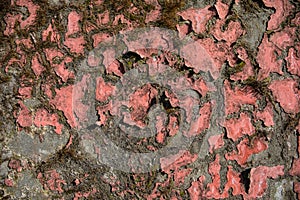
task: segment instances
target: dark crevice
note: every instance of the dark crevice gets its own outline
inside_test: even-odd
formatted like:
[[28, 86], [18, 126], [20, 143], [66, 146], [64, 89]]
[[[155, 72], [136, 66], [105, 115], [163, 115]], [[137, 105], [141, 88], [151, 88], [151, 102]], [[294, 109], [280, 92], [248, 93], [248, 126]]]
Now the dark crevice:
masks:
[[241, 183], [244, 184], [245, 192], [248, 193], [250, 186], [250, 174], [251, 168], [247, 169], [241, 172], [240, 176], [241, 180]]

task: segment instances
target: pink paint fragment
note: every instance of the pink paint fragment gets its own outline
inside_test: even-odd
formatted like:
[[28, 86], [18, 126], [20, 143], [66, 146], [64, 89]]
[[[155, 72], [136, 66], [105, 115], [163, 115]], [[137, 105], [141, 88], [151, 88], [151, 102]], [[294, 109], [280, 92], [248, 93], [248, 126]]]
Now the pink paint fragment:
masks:
[[243, 67], [242, 71], [241, 71], [230, 76], [230, 79], [236, 81], [241, 80], [245, 80], [250, 77], [255, 75], [254, 74], [253, 65], [252, 65], [247, 53], [245, 49], [241, 47], [236, 50], [238, 54], [238, 58], [244, 61], [245, 63], [245, 65]]
[[[195, 81], [191, 83], [193, 89], [200, 93], [203, 96], [205, 96], [209, 90], [209, 89], [207, 85], [203, 79], [199, 79], [195, 80]], [[189, 78], [188, 81], [190, 80]]]
[[114, 90], [115, 90], [115, 86], [114, 86], [110, 83], [106, 83], [102, 77], [98, 77], [97, 79], [96, 92], [96, 99], [99, 101], [104, 102], [108, 100], [109, 96], [111, 96]]
[[220, 198], [219, 188], [220, 186], [220, 171], [221, 167], [220, 162], [220, 156], [221, 155], [217, 154], [215, 159], [216, 160], [209, 164], [209, 170], [208, 168], [209, 174], [210, 174], [212, 178], [212, 182], [207, 184], [208, 191], [207, 189], [206, 193], [206, 197], [211, 198], [216, 198], [216, 199]]
[[80, 21], [82, 17], [80, 17], [82, 16], [75, 11], [73, 11], [69, 13], [68, 18], [68, 23], [66, 37], [69, 37], [71, 35], [79, 32], [81, 28], [80, 27], [79, 21]]
[[218, 135], [214, 135], [209, 137], [208, 142], [210, 147], [209, 150], [210, 153], [213, 153], [213, 151], [218, 149], [222, 147], [224, 145], [224, 141], [223, 138], [224, 134], [220, 134]]
[[205, 178], [206, 177], [203, 176], [199, 177], [198, 181], [193, 181], [190, 188], [188, 188], [188, 190], [190, 197], [191, 200], [200, 200], [203, 195], [204, 188], [203, 183], [205, 179]]
[[295, 75], [296, 75], [300, 76], [300, 56], [298, 56], [295, 50], [295, 48], [290, 48], [288, 54], [288, 56], [286, 58], [287, 64], [287, 68], [289, 72]]
[[176, 27], [177, 31], [178, 29], [179, 36], [180, 38], [184, 38], [189, 32], [189, 25], [187, 24], [177, 24]]
[[206, 24], [211, 18], [214, 14], [214, 12], [209, 10], [210, 6], [208, 6], [206, 7], [201, 9], [191, 8], [178, 13], [184, 20], [190, 20], [192, 23], [192, 27], [194, 31], [198, 34], [203, 33], [206, 29]]
[[255, 105], [256, 103], [256, 98], [252, 92], [247, 92], [246, 90], [242, 90], [236, 87], [235, 87], [233, 91], [230, 86], [230, 84], [227, 80], [224, 82], [225, 92], [225, 114], [227, 115], [236, 112], [238, 112], [242, 104], [248, 104]]
[[40, 56], [37, 52], [33, 57], [31, 63], [31, 67], [34, 72], [36, 76], [40, 76], [41, 74], [45, 69], [42, 65], [41, 65], [39, 60]]
[[227, 136], [234, 141], [238, 140], [238, 139], [244, 135], [252, 135], [255, 131], [255, 129], [251, 122], [251, 121], [250, 117], [246, 114], [245, 113], [241, 113], [240, 116], [240, 118], [236, 119], [233, 118], [228, 120], [225, 120], [224, 125], [227, 131]]
[[288, 27], [278, 32], [276, 32], [270, 37], [270, 41], [276, 45], [279, 49], [284, 50], [289, 46], [293, 46], [294, 44], [294, 40], [296, 36], [296, 28], [294, 27]]
[[106, 66], [106, 72], [109, 74], [114, 74], [120, 77], [123, 75], [124, 71], [124, 69], [121, 63], [116, 60], [114, 61], [110, 64], [111, 65]]
[[286, 79], [284, 80], [280, 80], [274, 81], [270, 84], [269, 88], [270, 88], [277, 101], [278, 101], [285, 112], [292, 113], [298, 113], [300, 110], [300, 92], [297, 88], [297, 82], [291, 79]]
[[32, 87], [20, 87], [18, 91], [20, 95], [24, 98], [26, 98], [26, 99], [31, 97], [32, 89]]
[[65, 45], [69, 48], [72, 53], [80, 54], [84, 54], [84, 46], [86, 42], [87, 41], [85, 41], [83, 36], [79, 36], [81, 37], [73, 38], [67, 38], [64, 43], [64, 45]]
[[169, 125], [168, 123], [167, 129], [169, 136], [173, 136], [176, 135], [176, 134], [179, 129], [178, 120], [177, 122], [177, 117], [175, 116], [170, 116], [169, 121]]
[[294, 159], [293, 162], [292, 167], [289, 172], [290, 175], [295, 176], [300, 176], [300, 159], [298, 158], [299, 159]]
[[35, 22], [37, 15], [37, 11], [39, 8], [39, 6], [34, 4], [31, 0], [17, 0], [16, 3], [16, 5], [23, 7], [27, 7], [28, 10], [30, 15], [24, 20], [21, 19], [20, 24], [21, 29], [24, 29], [31, 25]]
[[15, 31], [15, 26], [16, 22], [21, 21], [19, 20], [23, 17], [19, 14], [17, 15], [13, 15], [9, 13], [4, 17], [4, 19], [6, 23], [6, 28], [4, 32], [4, 35], [8, 36], [14, 33]]
[[109, 34], [103, 33], [97, 33], [99, 34], [95, 34], [92, 36], [94, 43], [93, 41], [93, 46], [96, 48], [101, 42], [105, 41], [110, 38]]
[[226, 20], [224, 19], [222, 20], [217, 20], [213, 30], [213, 34], [216, 39], [220, 41], [222, 40], [226, 41], [228, 46], [229, 46], [234, 42], [242, 35], [246, 32], [242, 29], [242, 28], [239, 22], [235, 21], [230, 21], [227, 28], [223, 33], [222, 28], [222, 26], [224, 26], [226, 22]]
[[280, 176], [284, 175], [284, 167], [283, 165], [280, 165], [272, 167], [263, 166], [259, 166], [256, 168], [252, 168], [250, 174], [250, 181], [251, 181], [250, 185], [249, 194], [244, 196], [245, 199], [255, 199], [263, 196], [268, 186], [267, 185], [267, 178], [271, 178], [274, 179]]
[[110, 12], [106, 11], [105, 12], [98, 14], [97, 24], [100, 25], [104, 25], [108, 23], [110, 19], [109, 18], [109, 13]]
[[44, 173], [46, 174], [39, 173], [37, 177], [37, 178], [43, 185], [46, 190], [56, 191], [59, 193], [65, 192], [64, 191], [62, 188], [62, 184], [66, 184], [65, 180], [63, 180], [58, 172], [54, 169], [55, 170], [50, 170], [46, 172]]
[[75, 127], [77, 124], [75, 120], [72, 107], [73, 107], [73, 97], [72, 90], [73, 92], [73, 87], [72, 85], [68, 85], [70, 86], [63, 87], [59, 89], [55, 89], [56, 95], [53, 99], [50, 100], [50, 103], [56, 107], [58, 109], [64, 112], [65, 117], [66, 117], [68, 122], [71, 127]]
[[62, 127], [63, 127], [59, 122], [59, 118], [57, 114], [56, 113], [52, 114], [50, 114], [47, 110], [43, 109], [38, 109], [35, 115], [34, 124], [38, 127], [50, 125], [56, 127], [55, 132], [60, 135], [62, 132]]
[[18, 116], [17, 121], [18, 124], [22, 127], [30, 127], [32, 124], [32, 115], [30, 111], [24, 104], [22, 101], [19, 101], [19, 104], [21, 109]]
[[277, 60], [275, 52], [276, 48], [274, 44], [268, 41], [268, 39], [267, 34], [265, 34], [261, 44], [259, 47], [259, 49], [257, 57], [257, 61], [259, 65], [260, 69], [261, 68], [258, 75], [259, 76], [259, 80], [261, 80], [268, 77], [271, 72], [275, 72], [281, 75], [283, 74], [281, 66], [282, 62], [281, 60]]
[[160, 162], [162, 170], [166, 172], [170, 173], [170, 170], [177, 170], [182, 166], [186, 165], [193, 162], [197, 159], [198, 155], [197, 154], [193, 155], [188, 151], [182, 150], [181, 149], [178, 153], [178, 154], [167, 156], [169, 157], [164, 157], [160, 159]]
[[5, 178], [4, 182], [6, 186], [11, 187], [15, 186], [14, 185], [14, 183], [12, 179], [6, 178]]
[[11, 159], [13, 160], [10, 160], [8, 165], [9, 167], [10, 168], [15, 170], [19, 172], [23, 171], [22, 170], [21, 161], [16, 159]]
[[217, 11], [220, 18], [221, 19], [225, 19], [226, 15], [227, 16], [229, 8], [229, 5], [226, 4], [221, 1], [223, 0], [218, 0], [216, 4], [215, 3], [215, 7]]
[[265, 126], [272, 126], [274, 125], [273, 114], [272, 105], [269, 103], [266, 108], [262, 111], [259, 111], [255, 113], [256, 118], [263, 121]]
[[99, 116], [99, 121], [96, 123], [100, 126], [105, 125], [109, 114], [109, 112], [112, 108], [112, 106], [111, 101], [110, 103], [103, 106], [96, 107], [98, 108], [96, 109]]
[[236, 160], [239, 165], [243, 166], [247, 163], [248, 159], [252, 154], [256, 154], [261, 152], [267, 149], [268, 147], [266, 143], [263, 140], [259, 139], [254, 139], [251, 144], [249, 144], [249, 140], [246, 138], [245, 138], [237, 145], [238, 153], [235, 151], [225, 154], [225, 158], [228, 160]]
[[228, 198], [229, 194], [228, 193], [229, 189], [232, 188], [232, 194], [233, 196], [245, 194], [244, 187], [241, 183], [240, 173], [234, 171], [232, 166], [228, 166], [227, 177], [227, 182], [224, 189], [224, 193], [222, 194], [222, 198]]
[[264, 4], [268, 7], [270, 7], [275, 8], [276, 12], [275, 13], [271, 15], [271, 19], [268, 21], [268, 25], [267, 30], [275, 30], [280, 27], [279, 26], [291, 12], [294, 7], [294, 6], [289, 3], [289, 1], [281, 0], [263, 0]]
[[210, 71], [213, 77], [214, 78], [218, 78], [220, 69], [224, 63], [230, 55], [229, 47], [224, 43], [216, 43], [210, 38], [204, 38], [206, 39], [198, 40], [198, 41], [200, 44], [206, 51], [209, 57], [209, 58], [213, 60], [213, 64], [209, 67], [213, 66], [210, 69]]
[[133, 110], [131, 113], [131, 119], [137, 123], [138, 125], [143, 127], [145, 125], [144, 120], [147, 114], [147, 112], [151, 104], [151, 102], [158, 94], [158, 90], [149, 84], [147, 84], [141, 88], [137, 90], [131, 95], [130, 96], [129, 105]]
[[294, 190], [297, 194], [297, 196], [298, 200], [300, 199], [300, 182], [294, 182]]
[[50, 41], [53, 42], [59, 43], [60, 39], [60, 36], [55, 26], [51, 24], [55, 23], [54, 22], [52, 19], [52, 23], [50, 23], [47, 29], [42, 32], [42, 40], [45, 41], [46, 41], [49, 36]]
[[210, 124], [211, 110], [211, 103], [205, 103], [200, 109], [199, 113], [199, 117], [194, 121], [193, 120], [190, 126], [190, 129], [187, 135], [185, 136], [189, 137], [192, 137], [197, 135], [201, 133], [206, 129], [209, 128]]

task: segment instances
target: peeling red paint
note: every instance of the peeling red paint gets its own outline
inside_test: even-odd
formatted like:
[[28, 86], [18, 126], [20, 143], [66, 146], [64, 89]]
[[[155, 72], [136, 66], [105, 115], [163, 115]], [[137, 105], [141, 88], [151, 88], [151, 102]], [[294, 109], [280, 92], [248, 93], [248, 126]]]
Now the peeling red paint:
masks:
[[285, 111], [289, 113], [298, 113], [300, 110], [300, 92], [297, 88], [297, 82], [291, 79], [284, 79], [286, 80], [281, 80], [273, 81], [270, 85], [269, 87], [271, 90], [276, 99], [284, 110]]
[[292, 167], [289, 172], [290, 175], [295, 176], [300, 176], [300, 159], [298, 158], [299, 159], [294, 159], [293, 162]]
[[196, 120], [192, 121], [191, 126], [190, 124], [190, 129], [187, 135], [189, 137], [195, 136], [202, 133], [205, 129], [209, 128], [210, 124], [211, 110], [211, 103], [205, 103], [200, 109], [199, 113], [199, 117]]
[[188, 188], [188, 190], [191, 200], [197, 200], [201, 199], [201, 198], [203, 194], [204, 189], [203, 182], [205, 181], [205, 177], [204, 176], [200, 176], [202, 177], [199, 177], [198, 181], [193, 181], [190, 188]]
[[223, 138], [224, 134], [220, 134], [218, 135], [214, 135], [209, 137], [208, 142], [210, 147], [209, 149], [210, 153], [213, 153], [213, 151], [218, 149], [222, 147], [224, 145], [224, 141]]
[[220, 41], [222, 40], [226, 41], [228, 46], [229, 46], [234, 42], [242, 35], [245, 33], [241, 26], [239, 22], [235, 21], [230, 21], [225, 31], [222, 31], [222, 27], [225, 25], [226, 21], [225, 19], [221, 20], [217, 20], [212, 32], [212, 33], [216, 39]]
[[274, 125], [273, 114], [272, 105], [269, 103], [265, 108], [263, 111], [258, 111], [255, 113], [255, 117], [260, 120], [262, 120], [265, 126], [272, 126]]
[[287, 68], [289, 72], [295, 75], [296, 75], [300, 76], [300, 56], [296, 54], [295, 48], [290, 48], [288, 54], [288, 56], [286, 58], [287, 64]]
[[67, 38], [64, 43], [70, 50], [73, 53], [80, 54], [84, 54], [84, 50], [86, 41], [85, 41], [83, 36], [79, 36], [81, 37], [73, 38]]
[[214, 15], [214, 12], [213, 12], [209, 10], [210, 6], [208, 6], [206, 7], [201, 9], [191, 8], [178, 13], [184, 20], [190, 20], [192, 23], [192, 27], [195, 32], [199, 34], [204, 32], [206, 29], [206, 24], [210, 18]]
[[276, 32], [270, 37], [270, 41], [276, 45], [276, 47], [282, 50], [286, 49], [289, 46], [293, 46], [294, 44], [294, 40], [296, 36], [296, 29], [295, 27], [291, 28], [292, 27], [288, 27], [278, 32]]
[[41, 74], [45, 69], [41, 64], [39, 60], [40, 58], [40, 56], [37, 52], [33, 57], [31, 63], [32, 61], [31, 65], [32, 63], [31, 67], [34, 72], [36, 76], [40, 76]]
[[282, 62], [282, 60], [277, 60], [275, 52], [276, 48], [274, 44], [268, 41], [268, 39], [267, 34], [265, 34], [262, 41], [261, 45], [259, 46], [259, 50], [257, 56], [257, 61], [259, 65], [260, 69], [261, 68], [259, 72], [259, 79], [261, 80], [268, 77], [271, 72], [275, 72], [281, 75], [283, 74], [281, 66]]
[[14, 183], [12, 179], [6, 178], [5, 177], [4, 184], [9, 187], [13, 187], [14, 185]]
[[73, 11], [69, 13], [68, 18], [68, 23], [66, 37], [68, 37], [73, 34], [76, 33], [78, 33], [81, 29], [79, 22], [82, 18], [80, 14], [79, 14], [75, 11]]
[[112, 108], [112, 106], [111, 101], [110, 103], [103, 106], [101, 106], [97, 107], [97, 112], [99, 116], [99, 121], [96, 123], [100, 126], [105, 125], [108, 117], [107, 118], [108, 113]]
[[55, 131], [57, 134], [61, 134], [62, 132], [62, 128], [63, 126], [59, 123], [59, 119], [58, 115], [54, 113], [55, 114], [50, 114], [47, 110], [43, 109], [38, 109], [40, 110], [37, 110], [35, 115], [34, 124], [38, 127], [50, 125], [56, 127], [55, 130]]
[[238, 58], [244, 61], [245, 62], [245, 66], [244, 64], [242, 71], [231, 75], [230, 78], [232, 80], [236, 81], [241, 80], [245, 80], [250, 77], [255, 75], [254, 74], [253, 65], [252, 65], [247, 53], [245, 49], [241, 47], [236, 50], [238, 54]]
[[158, 90], [149, 84], [146, 84], [146, 85], [139, 89], [134, 92], [129, 98], [129, 105], [133, 110], [130, 115], [131, 115], [131, 119], [137, 123], [138, 125], [142, 127], [145, 126], [144, 120], [145, 116], [146, 118], [147, 112], [151, 104], [151, 102], [158, 94]]
[[99, 46], [98, 45], [102, 42], [105, 41], [110, 38], [110, 35], [105, 33], [97, 33], [99, 34], [95, 34], [92, 36], [94, 43], [93, 41], [93, 45], [95, 48]]
[[28, 108], [26, 107], [22, 101], [19, 101], [19, 104], [21, 109], [18, 116], [17, 121], [18, 124], [22, 127], [30, 127], [32, 124], [32, 114]]
[[263, 196], [268, 186], [267, 185], [267, 178], [271, 178], [274, 179], [280, 176], [284, 175], [284, 166], [280, 165], [272, 167], [263, 166], [259, 166], [255, 168], [252, 168], [250, 174], [250, 186], [248, 194], [243, 197], [246, 199], [255, 199]]
[[243, 166], [247, 163], [248, 159], [252, 154], [256, 154], [261, 152], [267, 149], [268, 147], [267, 143], [261, 139], [254, 139], [250, 144], [248, 139], [246, 138], [245, 138], [237, 145], [238, 153], [235, 151], [225, 154], [225, 158], [228, 160], [236, 160], [239, 165]]
[[198, 156], [195, 154], [196, 155], [192, 155], [189, 151], [181, 150], [177, 154], [166, 157], [160, 159], [161, 167], [164, 170], [162, 171], [169, 172], [170, 174], [170, 170], [176, 170], [183, 166], [193, 162], [197, 159]]
[[20, 95], [24, 98], [30, 98], [31, 96], [32, 91], [32, 87], [20, 87], [18, 91]]
[[53, 99], [50, 100], [50, 103], [56, 107], [58, 109], [64, 112], [64, 114], [67, 119], [68, 123], [71, 127], [75, 127], [77, 124], [74, 117], [72, 108], [73, 104], [73, 100], [72, 96], [73, 86], [71, 85], [69, 86], [63, 87], [60, 89], [55, 89], [56, 95]]
[[110, 12], [106, 11], [105, 12], [98, 14], [97, 24], [99, 25], [103, 25], [109, 23], [110, 18], [109, 17], [109, 13]]
[[124, 69], [121, 63], [117, 61], [113, 61], [110, 65], [106, 66], [106, 72], [109, 74], [114, 74], [120, 77], [123, 75], [124, 71]]
[[208, 168], [209, 174], [210, 174], [212, 178], [212, 182], [207, 184], [208, 191], [207, 189], [206, 193], [206, 197], [210, 198], [214, 198], [219, 199], [221, 196], [219, 192], [220, 182], [220, 171], [221, 167], [220, 162], [220, 158], [219, 154], [217, 154], [215, 159], [216, 160], [209, 164], [209, 170]]
[[21, 172], [22, 170], [21, 161], [17, 159], [13, 159], [11, 160], [10, 160], [8, 165], [9, 167], [10, 168], [16, 170], [17, 172]]
[[238, 112], [242, 104], [248, 104], [255, 105], [257, 99], [256, 98], [253, 93], [249, 92], [245, 91], [247, 90], [242, 90], [236, 87], [232, 90], [230, 86], [230, 84], [227, 80], [224, 82], [225, 94], [225, 114], [227, 115], [236, 112]]
[[294, 7], [294, 6], [289, 3], [289, 1], [281, 0], [263, 0], [264, 4], [268, 7], [270, 7], [275, 8], [276, 12], [273, 14], [271, 16], [270, 20], [268, 21], [268, 25], [267, 30], [274, 30], [278, 28], [279, 28], [279, 26], [290, 13]]
[[98, 77], [97, 79], [96, 92], [96, 99], [99, 101], [104, 102], [108, 100], [108, 99], [112, 94], [115, 89], [115, 85], [114, 87], [111, 83], [106, 83], [102, 77]]
[[224, 4], [221, 0], [218, 0], [216, 4], [215, 3], [215, 7], [218, 13], [220, 19], [225, 19], [226, 15], [227, 16], [229, 8], [229, 4], [228, 6], [225, 2]]
[[224, 125], [227, 131], [227, 137], [235, 141], [237, 140], [244, 135], [252, 135], [255, 131], [255, 129], [251, 122], [251, 121], [250, 117], [246, 114], [245, 113], [241, 113], [240, 116], [240, 118], [236, 119], [233, 118], [228, 120], [225, 120]]
[[300, 182], [294, 182], [294, 190], [297, 194], [297, 196], [298, 200], [300, 199]]
[[58, 32], [56, 27], [52, 24], [54, 24], [54, 22], [52, 19], [52, 23], [50, 23], [47, 29], [42, 32], [42, 40], [45, 41], [46, 41], [49, 36], [50, 41], [53, 42], [59, 43], [60, 39], [60, 36]]
[[63, 180], [58, 172], [54, 169], [55, 170], [50, 170], [44, 173], [45, 174], [39, 173], [37, 177], [37, 178], [43, 185], [46, 190], [57, 191], [58, 193], [62, 193], [64, 191], [62, 188], [62, 184], [66, 184], [65, 180]]

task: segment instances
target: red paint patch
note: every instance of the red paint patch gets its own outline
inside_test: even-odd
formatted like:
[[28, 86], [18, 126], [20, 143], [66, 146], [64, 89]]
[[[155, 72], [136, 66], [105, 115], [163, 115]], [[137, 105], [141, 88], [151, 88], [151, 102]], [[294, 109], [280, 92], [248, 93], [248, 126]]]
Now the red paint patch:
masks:
[[31, 96], [32, 91], [32, 87], [20, 87], [18, 91], [20, 95], [24, 98], [30, 98]]
[[215, 3], [215, 7], [218, 13], [220, 19], [225, 19], [226, 15], [227, 16], [229, 8], [229, 5], [228, 5], [224, 3], [220, 0], [218, 0], [216, 4]]
[[230, 21], [225, 31], [222, 31], [222, 28], [225, 24], [226, 20], [225, 19], [223, 20], [218, 20], [217, 19], [216, 24], [213, 29], [213, 34], [216, 39], [220, 41], [222, 40], [226, 41], [228, 46], [229, 46], [234, 42], [242, 35], [243, 35], [245, 31], [242, 28], [239, 22]]
[[219, 199], [221, 196], [219, 191], [220, 183], [220, 171], [221, 167], [220, 162], [220, 157], [217, 153], [215, 161], [209, 164], [209, 169], [208, 169], [210, 176], [211, 174], [212, 179], [212, 183], [208, 183], [207, 186], [208, 190], [206, 192], [206, 197], [210, 198], [214, 198]]
[[271, 72], [275, 72], [281, 75], [283, 74], [281, 66], [282, 62], [281, 60], [277, 60], [275, 52], [276, 48], [274, 44], [268, 41], [268, 38], [266, 34], [265, 34], [261, 44], [259, 47], [259, 49], [257, 57], [257, 61], [259, 65], [260, 69], [261, 68], [259, 72], [259, 80], [261, 80], [268, 77]]
[[46, 174], [39, 173], [37, 177], [38, 179], [43, 185], [46, 190], [57, 191], [59, 193], [65, 192], [64, 191], [62, 188], [62, 184], [66, 184], [65, 180], [62, 179], [59, 173], [55, 170], [51, 170], [46, 172], [44, 173]]
[[18, 116], [17, 121], [18, 124], [22, 127], [30, 127], [32, 124], [32, 115], [29, 109], [25, 106], [23, 102], [19, 101], [19, 104], [21, 109]]
[[209, 10], [210, 6], [207, 6], [207, 7], [200, 9], [191, 8], [184, 11], [177, 13], [185, 20], [190, 20], [192, 23], [192, 27], [194, 31], [198, 34], [203, 33], [206, 29], [206, 24], [209, 20], [214, 14], [215, 13]]
[[199, 113], [199, 117], [194, 121], [192, 121], [189, 132], [188, 133], [187, 137], [190, 137], [195, 136], [201, 133], [206, 129], [209, 128], [210, 124], [211, 110], [211, 103], [205, 103], [200, 109]]
[[34, 72], [36, 76], [40, 76], [41, 74], [45, 69], [40, 63], [39, 58], [40, 60], [40, 55], [37, 53], [33, 56], [31, 64], [31, 67]]
[[292, 167], [289, 172], [290, 175], [295, 176], [300, 176], [300, 159], [298, 158], [299, 159], [294, 159], [293, 162]]
[[158, 90], [149, 84], [148, 84], [137, 90], [131, 95], [130, 96], [129, 105], [133, 110], [131, 113], [131, 119], [137, 123], [138, 125], [142, 127], [145, 126], [144, 119], [146, 117], [148, 109], [150, 108], [151, 103], [158, 94]]
[[274, 124], [273, 118], [273, 114], [272, 105], [269, 103], [263, 111], [259, 111], [255, 113], [256, 118], [263, 121], [265, 126], [273, 126]]
[[70, 50], [73, 53], [80, 54], [84, 54], [84, 46], [86, 42], [85, 41], [83, 36], [79, 36], [81, 37], [73, 38], [67, 38], [64, 43]]
[[276, 45], [276, 47], [277, 47], [282, 50], [286, 49], [289, 46], [293, 46], [294, 44], [294, 40], [296, 36], [296, 28], [292, 28], [288, 27], [279, 32], [275, 32], [270, 38], [270, 41]]
[[36, 113], [35, 115], [34, 124], [38, 127], [45, 126], [49, 125], [54, 126], [56, 127], [55, 131], [57, 134], [61, 134], [62, 132], [62, 128], [63, 126], [59, 123], [59, 119], [58, 115], [54, 113], [55, 114], [50, 114], [47, 110], [43, 109], [39, 109]]
[[115, 88], [115, 86], [114, 86], [110, 83], [106, 83], [102, 77], [98, 77], [97, 79], [96, 92], [96, 99], [99, 101], [104, 102], [108, 100], [108, 99], [112, 94]]
[[264, 4], [268, 7], [270, 7], [275, 8], [276, 12], [275, 13], [271, 15], [271, 18], [268, 23], [268, 27], [267, 30], [274, 30], [278, 28], [279, 28], [279, 26], [290, 13], [294, 7], [294, 6], [289, 3], [289, 1], [281, 0], [263, 0]]
[[238, 139], [244, 135], [252, 135], [255, 131], [255, 129], [251, 122], [250, 116], [249, 118], [248, 115], [244, 113], [240, 113], [240, 118], [236, 119], [233, 118], [228, 120], [225, 120], [224, 125], [227, 131], [227, 136], [234, 141], [238, 140]]
[[249, 140], [246, 138], [245, 138], [237, 145], [238, 153], [235, 152], [235, 151], [225, 154], [225, 158], [228, 160], [236, 160], [239, 165], [244, 166], [247, 162], [248, 158], [253, 154], [256, 154], [261, 152], [267, 149], [268, 147], [266, 143], [263, 140], [259, 139], [254, 139], [251, 144], [249, 144]]
[[271, 90], [276, 99], [284, 110], [289, 113], [298, 113], [300, 110], [300, 92], [297, 88], [297, 84], [296, 81], [289, 79], [284, 80], [273, 81], [269, 87]]
[[94, 42], [93, 43], [94, 48], [96, 48], [101, 42], [105, 41], [110, 38], [109, 34], [103, 33], [99, 33], [92, 36]]
[[252, 168], [250, 174], [250, 181], [251, 181], [250, 185], [249, 194], [244, 196], [246, 200], [247, 199], [255, 199], [263, 196], [268, 186], [267, 185], [267, 178], [271, 178], [274, 179], [280, 176], [284, 175], [284, 166], [277, 166], [271, 167], [263, 166], [259, 166], [256, 168]]
[[68, 37], [73, 34], [79, 32], [81, 28], [79, 22], [81, 19], [82, 18], [80, 14], [79, 14], [75, 11], [73, 11], [69, 13], [68, 18], [68, 23], [66, 37]]
[[214, 135], [209, 137], [208, 142], [210, 147], [209, 151], [211, 152], [209, 153], [213, 153], [213, 151], [218, 149], [222, 147], [224, 144], [223, 138], [224, 134], [220, 134], [218, 135]]
[[289, 72], [295, 75], [296, 75], [300, 76], [300, 56], [298, 56], [295, 50], [295, 48], [290, 48], [288, 54], [288, 56], [286, 58], [287, 64], [287, 68]]
[[245, 90], [242, 90], [236, 87], [234, 90], [231, 89], [230, 84], [227, 80], [224, 82], [225, 92], [225, 114], [227, 115], [236, 112], [238, 112], [242, 104], [250, 104], [255, 105], [257, 99], [255, 98], [254, 94], [250, 92], [250, 93]]
[[69, 85], [71, 86], [62, 87], [61, 89], [55, 89], [56, 95], [50, 102], [53, 105], [58, 109], [64, 112], [65, 117], [66, 117], [68, 122], [71, 127], [75, 127], [77, 124], [74, 117], [72, 108], [73, 106], [73, 100], [72, 96], [73, 96], [72, 92], [73, 90], [73, 86]]

